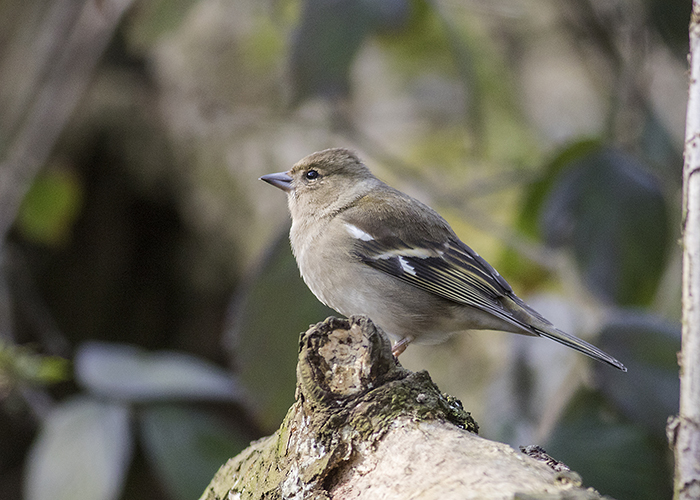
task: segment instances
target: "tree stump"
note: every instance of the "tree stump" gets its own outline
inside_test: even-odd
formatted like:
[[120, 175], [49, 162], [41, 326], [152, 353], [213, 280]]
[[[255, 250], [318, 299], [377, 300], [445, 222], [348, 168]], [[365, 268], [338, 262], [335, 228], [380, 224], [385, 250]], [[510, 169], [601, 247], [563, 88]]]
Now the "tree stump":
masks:
[[276, 434], [254, 442], [245, 450], [222, 466], [199, 500], [268, 499], [442, 499], [602, 499], [595, 490], [582, 488], [580, 477], [544, 454], [538, 459], [516, 451], [508, 445], [479, 438], [477, 424], [455, 398], [442, 394], [426, 372], [413, 373], [403, 368], [391, 353], [390, 341], [366, 316], [353, 316], [349, 320], [332, 318], [313, 326], [300, 337], [296, 400]]

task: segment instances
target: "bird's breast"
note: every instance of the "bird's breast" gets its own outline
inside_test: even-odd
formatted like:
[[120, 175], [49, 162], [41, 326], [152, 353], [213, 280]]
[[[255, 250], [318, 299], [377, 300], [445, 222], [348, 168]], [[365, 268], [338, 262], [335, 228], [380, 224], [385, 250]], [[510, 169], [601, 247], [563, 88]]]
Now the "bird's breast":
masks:
[[349, 312], [343, 296], [352, 295], [357, 299], [358, 294], [350, 292], [354, 283], [363, 281], [361, 263], [351, 256], [352, 242], [342, 234], [335, 233], [329, 224], [318, 224], [311, 228], [298, 224], [293, 224], [290, 233], [290, 239], [293, 252], [302, 277], [309, 288], [319, 300], [328, 306], [346, 315], [355, 313]]

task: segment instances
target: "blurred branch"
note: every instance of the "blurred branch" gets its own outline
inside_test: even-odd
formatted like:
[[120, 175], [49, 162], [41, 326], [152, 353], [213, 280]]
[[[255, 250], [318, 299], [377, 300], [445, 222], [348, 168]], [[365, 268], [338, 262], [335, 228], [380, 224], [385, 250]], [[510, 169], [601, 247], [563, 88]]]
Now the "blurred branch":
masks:
[[685, 150], [685, 161], [683, 174], [683, 309], [682, 334], [680, 408], [679, 415], [669, 426], [672, 442], [675, 446], [676, 469], [675, 473], [674, 496], [676, 500], [687, 500], [698, 498], [700, 491], [700, 0], [693, 0], [693, 8], [690, 25], [690, 73], [689, 96], [686, 119]]
[[476, 73], [475, 64], [469, 47], [459, 34], [457, 29], [450, 20], [448, 13], [444, 12], [440, 2], [434, 2], [434, 8], [442, 23], [455, 64], [456, 69], [465, 93], [468, 111], [465, 118], [465, 124], [473, 141], [475, 156], [481, 156], [484, 141], [484, 111], [480, 97], [482, 92], [479, 88], [480, 83]]
[[[14, 12], [20, 21], [5, 46], [0, 74], [3, 86], [0, 90], [4, 109], [0, 129], [6, 137], [13, 137], [17, 132], [41, 86], [47, 79], [55, 61], [61, 58], [62, 40], [67, 39], [77, 20], [82, 6], [82, 2], [70, 0], [57, 0], [44, 7], [39, 7], [36, 2], [27, 2], [23, 8], [8, 12], [7, 6], [3, 11], [4, 16]], [[23, 18], [30, 18], [23, 22]]]
[[[622, 5], [594, 0], [569, 0], [560, 4], [565, 30], [573, 35], [574, 45], [581, 55], [583, 61], [587, 61], [591, 67], [590, 75], [604, 88], [613, 89], [610, 99], [610, 112], [608, 116], [607, 134], [620, 144], [629, 145], [638, 137], [645, 115], [652, 111], [646, 97], [647, 75], [644, 65], [645, 56], [649, 45], [649, 38], [644, 20], [645, 15], [643, 6], [627, 2]], [[606, 65], [607, 71], [601, 71], [601, 56]], [[608, 78], [613, 78], [612, 83], [606, 81], [606, 72]], [[591, 47], [595, 50], [584, 50]]]
[[[22, 82], [24, 87], [32, 89], [23, 101], [28, 107], [26, 113], [17, 117], [17, 123], [3, 128], [15, 131], [0, 166], [0, 238], [4, 238], [15, 219], [20, 204], [34, 176], [47, 160], [60, 134], [87, 87], [96, 66], [108, 43], [111, 39], [120, 19], [133, 0], [85, 0], [80, 9], [73, 10], [74, 1], [55, 3], [37, 30], [37, 49], [43, 52], [31, 55], [40, 61], [39, 66], [29, 72], [30, 81]], [[72, 17], [65, 12], [76, 13], [76, 18]]]
[[600, 20], [592, 3], [592, 0], [570, 0], [561, 4], [562, 12], [565, 26], [576, 38], [585, 40], [592, 44], [597, 48], [596, 53], [603, 54], [607, 60], [611, 63], [614, 71], [619, 71], [624, 62], [624, 58], [618, 49], [617, 44], [611, 32]]

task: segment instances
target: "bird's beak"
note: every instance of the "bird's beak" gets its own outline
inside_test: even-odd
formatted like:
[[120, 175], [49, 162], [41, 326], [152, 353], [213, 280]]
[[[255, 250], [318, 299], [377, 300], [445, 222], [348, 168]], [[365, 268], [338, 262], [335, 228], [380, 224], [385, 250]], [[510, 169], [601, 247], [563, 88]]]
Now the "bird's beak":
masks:
[[285, 172], [280, 172], [278, 173], [268, 174], [260, 177], [259, 179], [264, 181], [272, 185], [281, 189], [286, 192], [292, 191], [292, 178]]

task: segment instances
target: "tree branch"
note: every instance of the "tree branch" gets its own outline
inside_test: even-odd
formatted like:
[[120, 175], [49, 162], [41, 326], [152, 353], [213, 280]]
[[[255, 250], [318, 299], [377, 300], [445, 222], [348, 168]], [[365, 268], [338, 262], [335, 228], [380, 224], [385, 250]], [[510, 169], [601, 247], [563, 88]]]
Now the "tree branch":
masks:
[[669, 424], [669, 434], [675, 450], [675, 465], [674, 498], [678, 500], [700, 499], [700, 177], [693, 175], [700, 167], [700, 61], [700, 0], [694, 0], [689, 32], [690, 48], [690, 72], [689, 95], [686, 119], [685, 161], [683, 175], [683, 306], [680, 398], [680, 415]]
[[580, 477], [536, 447], [523, 454], [504, 444], [477, 437], [478, 426], [457, 400], [441, 393], [426, 372], [413, 373], [401, 367], [391, 354], [389, 339], [364, 316], [354, 316], [347, 320], [330, 318], [301, 334], [299, 362], [297, 369], [297, 399], [275, 435], [257, 441], [220, 469], [200, 500], [279, 498], [310, 499], [402, 499], [419, 497], [424, 500], [507, 498], [532, 499], [601, 499], [595, 490], [580, 488]]
[[[0, 165], [0, 242], [4, 239], [15, 218], [21, 202], [33, 178], [47, 160], [60, 134], [87, 87], [100, 57], [111, 39], [120, 19], [134, 0], [83, 0], [82, 7], [78, 9], [68, 1], [56, 9], [50, 9], [46, 17], [45, 24], [40, 30], [42, 37], [50, 37], [50, 43], [45, 44], [51, 55], [59, 54], [54, 58], [48, 56], [40, 58], [45, 67], [32, 73], [33, 80], [24, 83], [36, 91], [26, 101], [28, 108], [23, 118], [17, 117], [21, 124], [12, 123], [2, 128], [16, 132]], [[76, 15], [75, 20], [64, 12]]]

